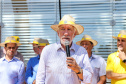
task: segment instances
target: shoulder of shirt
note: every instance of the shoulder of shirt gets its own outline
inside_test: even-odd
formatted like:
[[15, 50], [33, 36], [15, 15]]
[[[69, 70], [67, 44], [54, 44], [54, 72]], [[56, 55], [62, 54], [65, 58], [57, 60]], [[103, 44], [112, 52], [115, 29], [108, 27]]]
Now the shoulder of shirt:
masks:
[[52, 43], [54, 44], [50, 44], [46, 46], [45, 46], [43, 50], [49, 50], [49, 49], [53, 50], [58, 49], [58, 48], [60, 44], [56, 43]]
[[2, 62], [4, 58], [3, 56], [1, 59], [0, 57], [0, 62]]
[[73, 44], [76, 52], [78, 52], [82, 54], [82, 53], [87, 54], [87, 52], [85, 48], [76, 44]]
[[80, 49], [87, 50], [83, 47], [73, 43], [74, 47]]
[[22, 61], [14, 57], [13, 58], [14, 60], [18, 62], [23, 63]]
[[113, 52], [115, 53], [111, 53], [108, 57], [112, 57], [112, 58], [117, 56], [117, 53], [119, 52]]
[[96, 59], [100, 61], [105, 61], [103, 57], [96, 55], [93, 54], [92, 56]]
[[37, 55], [36, 57], [33, 57], [29, 59], [31, 60], [38, 59]]

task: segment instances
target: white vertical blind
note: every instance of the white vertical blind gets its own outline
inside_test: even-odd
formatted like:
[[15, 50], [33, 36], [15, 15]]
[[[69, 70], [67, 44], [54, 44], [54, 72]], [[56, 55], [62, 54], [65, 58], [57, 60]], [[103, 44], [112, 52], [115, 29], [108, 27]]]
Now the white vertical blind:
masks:
[[[19, 47], [18, 51], [21, 52], [24, 57], [25, 63], [26, 64], [29, 59], [30, 58], [35, 56], [35, 54], [33, 50], [32, 49], [32, 45], [28, 44], [29, 42], [33, 42], [33, 40], [35, 37], [39, 37], [44, 39], [48, 39], [50, 43], [52, 43], [56, 42], [56, 32], [53, 31], [50, 27], [56, 20], [56, 14], [58, 14], [58, 10], [56, 10], [56, 8], [58, 9], [58, 5], [56, 0], [50, 1], [52, 2], [40, 1], [35, 1], [17, 0], [3, 0], [3, 4], [2, 9], [3, 16], [2, 18], [5, 25], [4, 29], [3, 27], [2, 29], [2, 33], [1, 37], [2, 42], [4, 42], [6, 37], [9, 36], [15, 35], [20, 37], [20, 42], [23, 44]], [[59, 19], [58, 15], [57, 17], [57, 21]]]
[[[84, 26], [84, 32], [80, 35], [76, 36], [76, 39], [75, 37], [74, 42], [81, 40], [81, 39], [84, 34], [88, 34], [89, 35], [94, 39], [98, 41], [98, 45], [94, 47], [93, 52], [93, 53], [101, 56], [107, 60], [107, 56], [111, 53], [116, 51], [117, 49], [116, 44], [116, 40], [113, 40], [112, 36], [114, 35], [117, 36], [117, 35], [121, 29], [125, 29], [125, 15], [126, 10], [125, 5], [126, 7], [126, 1], [107, 1], [103, 0], [105, 1], [81, 1], [83, 0], [79, 1], [78, 0], [74, 1], [70, 0], [71, 1], [66, 1], [62, 0], [61, 4], [62, 16], [65, 14], [69, 14], [73, 16], [76, 20], [76, 23], [80, 24]], [[111, 24], [110, 26], [110, 22], [115, 19], [116, 25], [113, 26]]]

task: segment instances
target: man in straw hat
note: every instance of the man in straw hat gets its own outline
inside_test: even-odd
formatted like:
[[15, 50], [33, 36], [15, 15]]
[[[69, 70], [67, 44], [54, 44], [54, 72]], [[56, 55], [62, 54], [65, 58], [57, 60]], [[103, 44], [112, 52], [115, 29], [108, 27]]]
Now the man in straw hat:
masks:
[[[52, 25], [51, 28], [55, 31], [56, 31], [60, 39], [60, 42], [55, 43], [47, 46], [43, 49], [40, 60], [37, 74], [36, 81], [37, 84], [80, 84], [79, 81], [81, 81], [87, 84], [90, 84], [91, 82], [92, 75], [93, 71], [89, 62], [88, 56], [86, 56], [87, 53], [85, 49], [84, 48], [73, 43], [72, 41], [76, 35], [77, 35], [81, 34], [84, 30], [83, 26], [76, 24], [75, 25], [75, 20], [72, 16], [68, 15], [64, 15], [62, 19], [61, 20], [58, 25]], [[70, 57], [67, 57], [66, 54], [66, 49], [65, 45], [66, 41], [69, 41], [68, 45], [70, 46]]]
[[114, 35], [113, 38], [117, 39], [117, 45], [118, 51], [113, 53], [108, 56], [106, 70], [106, 75], [108, 79], [111, 79], [111, 84], [126, 84], [126, 30], [121, 30], [116, 38]]
[[39, 54], [38, 47], [35, 46], [38, 46], [38, 38], [34, 38], [33, 43], [28, 43], [31, 44], [32, 44], [33, 48], [33, 49], [36, 55], [37, 54], [38, 55]]
[[[22, 45], [21, 44], [17, 46], [16, 51], [14, 56], [20, 60], [23, 61], [23, 55], [19, 52], [17, 51], [18, 47], [18, 46]], [[4, 48], [2, 49], [0, 51], [0, 57], [1, 59], [4, 55], [5, 57], [6, 52]], [[17, 36], [10, 36], [15, 38], [17, 43], [19, 43], [19, 39], [21, 39]], [[4, 47], [4, 45], [0, 45], [3, 46]]]
[[97, 45], [97, 41], [92, 39], [91, 36], [87, 35], [84, 35], [80, 41], [76, 42], [76, 44], [81, 46], [85, 48], [87, 51], [90, 62], [94, 72], [92, 80], [92, 83], [90, 84], [105, 84], [106, 78], [106, 63], [104, 59], [102, 57], [92, 54], [92, 51], [93, 47]]
[[27, 64], [26, 73], [25, 77], [27, 84], [35, 84], [36, 80], [36, 76], [38, 68], [39, 63], [40, 55], [43, 49], [46, 45], [50, 45], [49, 44], [48, 40], [39, 38], [34, 38], [34, 41], [32, 41], [38, 45], [34, 46], [35, 48], [36, 46], [36, 51], [40, 52], [39, 53], [36, 57], [30, 58], [30, 59]]
[[25, 80], [24, 78], [25, 76], [24, 63], [16, 58], [15, 57], [14, 55], [16, 51], [17, 46], [21, 45], [19, 44], [21, 43], [17, 43], [15, 38], [13, 37], [7, 37], [5, 40], [5, 42], [0, 44], [1, 45], [3, 45], [6, 51], [6, 55], [2, 58], [0, 60], [0, 84], [23, 84], [24, 80]]

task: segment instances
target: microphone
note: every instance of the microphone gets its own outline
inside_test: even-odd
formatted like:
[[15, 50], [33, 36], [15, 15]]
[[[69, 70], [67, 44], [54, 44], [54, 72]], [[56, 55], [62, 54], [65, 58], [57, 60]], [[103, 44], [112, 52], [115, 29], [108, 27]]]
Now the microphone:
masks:
[[70, 57], [70, 52], [69, 45], [70, 43], [67, 39], [65, 42], [66, 49], [66, 53], [67, 57]]

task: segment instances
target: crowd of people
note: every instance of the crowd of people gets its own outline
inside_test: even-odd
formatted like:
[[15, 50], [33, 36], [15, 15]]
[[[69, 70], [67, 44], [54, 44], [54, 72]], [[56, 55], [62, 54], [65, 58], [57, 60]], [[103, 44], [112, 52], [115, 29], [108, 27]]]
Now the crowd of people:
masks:
[[[84, 31], [84, 27], [80, 25], [75, 23], [75, 19], [72, 16], [68, 15], [64, 15], [62, 19], [60, 20], [59, 24], [53, 25], [50, 27], [55, 31], [56, 31], [61, 41], [51, 44], [50, 45], [47, 39], [38, 38], [34, 38], [33, 42], [28, 44], [32, 44], [34, 52], [38, 55], [34, 57], [29, 59], [26, 69], [25, 68], [23, 60], [23, 56], [17, 51], [18, 47], [22, 44], [19, 41], [19, 37], [17, 36], [10, 36], [5, 39], [5, 42], [1, 43], [0, 42], [0, 46], [4, 47], [4, 48], [0, 50], [0, 84], [106, 84], [106, 77], [111, 80], [111, 84], [126, 84], [126, 30], [121, 30], [116, 38], [116, 35], [112, 37], [117, 40], [117, 46], [118, 50], [108, 56], [107, 63], [107, 65], [105, 61], [101, 56], [95, 55], [92, 52], [93, 47], [95, 47], [98, 43], [97, 41], [93, 39], [90, 35], [84, 35], [81, 40], [76, 42], [76, 44], [73, 43], [73, 39], [74, 39], [76, 35], [80, 35]], [[66, 41], [67, 41], [70, 55], [69, 57], [66, 53]]]

